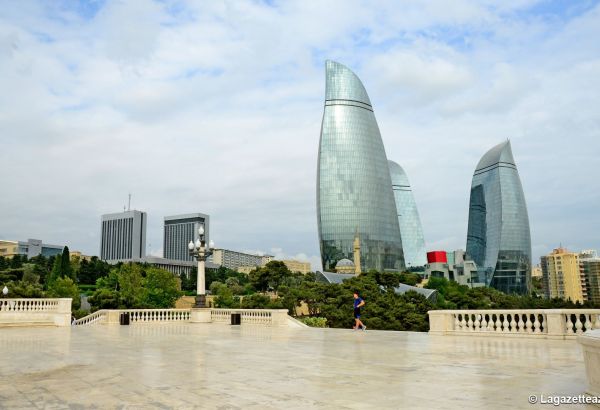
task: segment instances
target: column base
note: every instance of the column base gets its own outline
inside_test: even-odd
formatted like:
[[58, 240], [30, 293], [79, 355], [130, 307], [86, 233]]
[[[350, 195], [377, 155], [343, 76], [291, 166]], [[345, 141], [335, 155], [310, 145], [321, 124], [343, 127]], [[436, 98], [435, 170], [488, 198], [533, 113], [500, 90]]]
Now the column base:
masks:
[[190, 318], [190, 322], [193, 323], [208, 323], [212, 322], [211, 315], [211, 309], [209, 308], [199, 308], [193, 307], [191, 310]]
[[195, 298], [195, 303], [193, 307], [194, 308], [205, 308], [207, 307], [206, 302], [206, 295], [197, 295]]

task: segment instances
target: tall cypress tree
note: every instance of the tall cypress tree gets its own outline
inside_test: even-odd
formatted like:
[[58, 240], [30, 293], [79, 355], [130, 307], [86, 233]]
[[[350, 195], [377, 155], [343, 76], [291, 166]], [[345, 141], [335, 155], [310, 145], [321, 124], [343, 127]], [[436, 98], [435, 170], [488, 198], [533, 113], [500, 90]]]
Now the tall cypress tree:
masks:
[[52, 283], [57, 279], [62, 276], [62, 259], [61, 255], [57, 255], [54, 257], [54, 261], [52, 269], [49, 276], [48, 277], [46, 283], [46, 285], [50, 285]]
[[71, 278], [75, 283], [74, 271], [71, 265], [70, 254], [69, 247], [65, 246], [62, 253], [61, 258], [61, 276]]

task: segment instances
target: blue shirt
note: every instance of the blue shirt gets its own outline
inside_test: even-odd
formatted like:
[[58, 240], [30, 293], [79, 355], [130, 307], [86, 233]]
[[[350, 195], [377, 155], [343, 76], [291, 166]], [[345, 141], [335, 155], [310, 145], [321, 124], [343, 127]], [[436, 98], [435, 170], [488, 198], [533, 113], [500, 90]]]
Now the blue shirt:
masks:
[[358, 298], [354, 300], [354, 308], [358, 308], [358, 306], [363, 300], [362, 298], [358, 297]]

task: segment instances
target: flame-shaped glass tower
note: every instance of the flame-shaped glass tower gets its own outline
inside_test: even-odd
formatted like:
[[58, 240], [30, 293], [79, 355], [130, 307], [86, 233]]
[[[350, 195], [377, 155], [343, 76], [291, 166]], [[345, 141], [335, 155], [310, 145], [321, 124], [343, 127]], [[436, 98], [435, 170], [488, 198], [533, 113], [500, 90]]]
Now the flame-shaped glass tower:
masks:
[[421, 223], [415, 200], [410, 185], [407, 175], [403, 168], [397, 163], [392, 161], [388, 161], [389, 168], [395, 200], [403, 250], [405, 263], [407, 267], [423, 266], [427, 263], [424, 237]]
[[353, 260], [353, 239], [358, 235], [361, 246], [361, 270], [400, 270], [405, 267], [400, 232], [390, 174], [384, 147], [369, 97], [359, 78], [349, 69], [343, 65], [332, 61], [326, 61], [326, 97], [320, 137], [317, 183], [317, 212], [321, 254], [324, 271], [333, 269], [338, 261], [345, 258]]
[[512, 153], [510, 142], [508, 140], [490, 149], [482, 158], [477, 165], [472, 181], [466, 250], [468, 257], [475, 261], [479, 270], [479, 281], [506, 293], [528, 294], [531, 279], [531, 245], [528, 215], [522, 186]]

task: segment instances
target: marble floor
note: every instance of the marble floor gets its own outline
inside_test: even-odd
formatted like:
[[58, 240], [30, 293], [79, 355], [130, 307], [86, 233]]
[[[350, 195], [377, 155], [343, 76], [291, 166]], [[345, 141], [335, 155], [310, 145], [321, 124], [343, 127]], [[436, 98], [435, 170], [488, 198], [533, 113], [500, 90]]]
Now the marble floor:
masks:
[[[573, 340], [566, 341], [458, 336], [431, 336], [425, 333], [400, 332], [272, 328], [257, 326], [236, 327], [212, 324], [167, 324], [163, 325], [106, 326], [62, 328], [0, 328], [0, 408], [99, 408], [146, 409], [150, 408], [265, 409], [514, 409], [553, 408], [550, 404], [529, 405], [529, 395], [579, 395], [585, 388], [585, 374], [580, 346]], [[585, 408], [577, 405], [565, 405], [568, 409]]]

